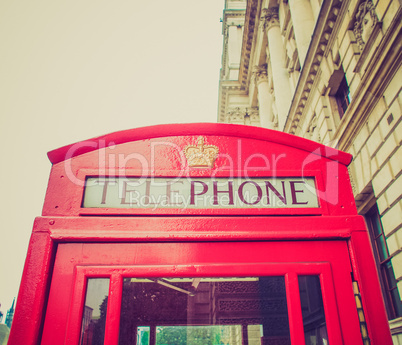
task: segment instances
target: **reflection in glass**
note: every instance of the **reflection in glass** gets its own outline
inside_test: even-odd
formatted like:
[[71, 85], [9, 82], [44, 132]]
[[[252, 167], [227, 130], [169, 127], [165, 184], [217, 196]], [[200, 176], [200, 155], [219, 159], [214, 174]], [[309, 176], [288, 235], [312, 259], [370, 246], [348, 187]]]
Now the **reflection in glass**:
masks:
[[107, 307], [109, 284], [109, 279], [103, 278], [93, 278], [88, 280], [87, 285], [87, 289], [83, 314], [80, 341], [80, 345], [104, 345], [104, 339]]
[[119, 345], [188, 345], [239, 345], [290, 344], [289, 326], [284, 277], [248, 277], [244, 278], [128, 278], [124, 278], [120, 323]]
[[386, 277], [386, 281], [388, 282], [388, 287], [392, 301], [393, 304], [397, 315], [402, 315], [402, 306], [400, 301], [401, 301], [399, 293], [396, 282], [395, 277], [394, 271], [390, 260], [382, 265], [383, 267], [383, 271]]
[[319, 276], [299, 276], [298, 278], [303, 320], [305, 339], [306, 345], [329, 345], [326, 324]]
[[385, 260], [389, 257], [386, 242], [385, 237], [382, 235], [381, 235], [375, 240], [377, 247], [378, 253], [380, 257], [380, 260], [381, 262]]
[[201, 345], [225, 344], [242, 345], [242, 328], [238, 325], [212, 325], [208, 326], [156, 326], [156, 344], [175, 344], [182, 345], [186, 344]]
[[139, 326], [138, 328], [137, 326], [137, 337], [136, 344], [141, 345], [149, 345], [149, 339], [150, 331], [150, 327], [143, 327]]

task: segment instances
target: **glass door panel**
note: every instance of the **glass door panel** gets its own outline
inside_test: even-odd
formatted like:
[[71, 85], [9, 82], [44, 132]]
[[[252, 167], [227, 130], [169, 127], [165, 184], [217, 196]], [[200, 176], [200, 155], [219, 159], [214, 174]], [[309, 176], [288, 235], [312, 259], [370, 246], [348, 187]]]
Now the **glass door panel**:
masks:
[[84, 309], [82, 315], [82, 325], [81, 330], [80, 345], [104, 345], [104, 340], [105, 328], [109, 287], [109, 278], [92, 278], [87, 280], [87, 288]]
[[323, 303], [319, 276], [315, 275], [308, 276], [303, 275], [298, 276], [300, 297], [303, 321], [303, 325], [306, 345], [329, 345], [326, 323], [325, 314]]
[[181, 278], [124, 278], [120, 319], [120, 328], [119, 345], [150, 344], [162, 345], [167, 344], [183, 345], [187, 344], [202, 345], [216, 345], [220, 344], [235, 345], [247, 344], [251, 345], [272, 344], [290, 344], [290, 337], [285, 282], [284, 276], [267, 276], [269, 277]]

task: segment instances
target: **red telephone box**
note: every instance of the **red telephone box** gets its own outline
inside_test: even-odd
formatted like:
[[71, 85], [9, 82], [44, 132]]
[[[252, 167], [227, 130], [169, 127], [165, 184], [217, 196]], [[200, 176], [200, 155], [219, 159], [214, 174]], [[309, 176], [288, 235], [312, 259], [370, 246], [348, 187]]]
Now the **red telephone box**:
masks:
[[280, 132], [245, 126], [221, 124], [185, 124], [157, 126], [118, 132], [51, 151], [48, 155], [53, 164], [42, 215], [35, 220], [9, 341], [10, 345], [57, 344], [80, 345], [228, 344], [232, 345], [301, 344], [392, 344], [391, 338], [368, 236], [363, 218], [357, 215], [347, 169], [352, 156], [320, 144]]

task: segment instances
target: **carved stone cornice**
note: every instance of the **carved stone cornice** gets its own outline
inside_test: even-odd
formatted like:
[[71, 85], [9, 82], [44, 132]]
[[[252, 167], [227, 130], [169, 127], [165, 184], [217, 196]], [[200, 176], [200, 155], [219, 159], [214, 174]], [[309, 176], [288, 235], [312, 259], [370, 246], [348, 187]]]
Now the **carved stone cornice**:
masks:
[[262, 82], [268, 82], [267, 64], [264, 64], [260, 66], [254, 66], [253, 69], [253, 77], [256, 84], [257, 85]]
[[251, 107], [253, 108], [243, 107], [231, 107], [233, 108], [229, 108], [226, 114], [225, 118], [225, 122], [231, 123], [236, 122], [241, 122], [245, 123], [245, 120], [248, 116], [251, 122], [253, 122], [258, 121], [259, 117], [259, 113], [257, 108]]
[[266, 8], [262, 9], [262, 11], [260, 21], [260, 26], [264, 31], [269, 29], [274, 26], [279, 26], [279, 8], [277, 7], [269, 7], [271, 8]]
[[[233, 10], [229, 9], [225, 9], [224, 14], [222, 20], [223, 23], [222, 28], [222, 32], [224, 39], [224, 43], [222, 57], [222, 66], [221, 71], [219, 88], [218, 105], [218, 122], [223, 122], [225, 121], [227, 102], [228, 95], [231, 93], [236, 93], [236, 94], [240, 92], [240, 85], [238, 80], [226, 80], [225, 72], [227, 68], [227, 64], [228, 46], [227, 42], [228, 34], [228, 27], [230, 26], [225, 24], [230, 24], [233, 22], [235, 26], [239, 25], [243, 26], [244, 24], [245, 10], [238, 10], [240, 9]], [[244, 31], [248, 31], [248, 28], [244, 26]], [[241, 65], [243, 62], [241, 60]]]
[[309, 124], [307, 129], [307, 133], [309, 133], [309, 139], [313, 140], [317, 142], [321, 142], [321, 140], [319, 132], [317, 126], [317, 116], [314, 114]]
[[240, 107], [237, 107], [233, 108], [229, 108], [227, 112], [225, 117], [225, 121], [226, 123], [239, 122], [244, 122], [244, 117], [246, 114], [246, 113], [245, 109], [241, 109]]
[[239, 73], [239, 81], [242, 89], [247, 90], [249, 83], [249, 64], [250, 62], [253, 43], [255, 40], [258, 32], [256, 24], [256, 19], [260, 10], [261, 4], [261, 0], [248, 0], [247, 3], [244, 25], [243, 39], [242, 44], [241, 61]]
[[227, 36], [228, 35], [228, 31], [230, 27], [242, 28], [245, 25], [241, 23], [226, 23], [225, 25], [224, 32], [225, 32]]
[[[222, 34], [224, 38], [224, 43], [222, 55], [222, 71], [226, 70], [228, 50], [228, 30], [230, 26], [238, 26], [238, 25], [242, 26], [244, 25], [244, 21], [245, 11], [243, 10], [230, 10], [230, 9], [224, 11], [224, 15], [222, 21], [223, 22], [222, 27]], [[246, 27], [245, 30], [247, 29]], [[222, 75], [221, 78], [222, 80]]]
[[218, 122], [225, 122], [226, 115], [227, 111], [227, 99], [228, 95], [232, 93], [236, 94], [243, 93], [241, 90], [240, 86], [238, 81], [231, 80], [225, 81], [221, 80], [220, 83], [219, 89], [218, 110]]
[[370, 63], [367, 67], [362, 79], [355, 92], [354, 97], [348, 108], [347, 114], [342, 119], [334, 135], [338, 141], [338, 148], [346, 152], [352, 146], [355, 136], [365, 124], [367, 122], [372, 110], [383, 96], [384, 91], [401, 66], [402, 56], [402, 50], [394, 47], [402, 47], [402, 7], [399, 7], [390, 26], [382, 39], [380, 44], [376, 49]]

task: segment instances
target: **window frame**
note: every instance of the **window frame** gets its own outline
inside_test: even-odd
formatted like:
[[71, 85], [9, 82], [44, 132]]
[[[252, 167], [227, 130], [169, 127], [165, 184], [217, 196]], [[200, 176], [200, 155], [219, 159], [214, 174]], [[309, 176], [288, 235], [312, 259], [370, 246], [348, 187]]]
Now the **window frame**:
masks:
[[249, 263], [227, 264], [204, 264], [198, 265], [197, 272], [194, 272], [193, 265], [144, 265], [100, 266], [96, 265], [90, 266], [75, 266], [74, 287], [69, 309], [67, 325], [67, 344], [79, 344], [86, 293], [87, 281], [91, 278], [110, 278], [104, 344], [118, 344], [123, 279], [129, 277], [159, 277], [163, 276], [180, 277], [197, 277], [234, 276], [242, 277], [251, 276], [284, 276], [285, 280], [287, 305], [288, 305], [289, 327], [292, 343], [298, 339], [304, 339], [304, 330], [299, 287], [299, 276], [308, 275], [315, 275], [319, 276], [323, 298], [323, 304], [329, 340], [334, 344], [342, 343], [341, 327], [339, 321], [339, 314], [332, 272], [333, 268], [329, 262], [280, 263], [248, 262]]
[[[391, 257], [387, 244], [386, 239], [377, 205], [375, 203], [364, 215], [368, 230], [376, 264], [380, 282], [382, 292], [389, 321], [402, 316], [402, 303], [400, 297], [399, 298], [399, 313], [397, 303], [392, 297], [395, 290], [399, 295], [399, 291], [397, 286], [392, 264], [391, 264], [392, 272], [391, 276], [387, 275], [387, 265], [391, 263]], [[378, 240], [381, 240], [385, 249], [385, 258], [381, 259], [381, 253], [382, 251], [378, 244]]]
[[350, 95], [350, 91], [348, 83], [346, 77], [346, 75], [344, 75], [334, 96], [338, 107], [338, 111], [340, 119], [342, 119], [348, 108], [351, 102]]

